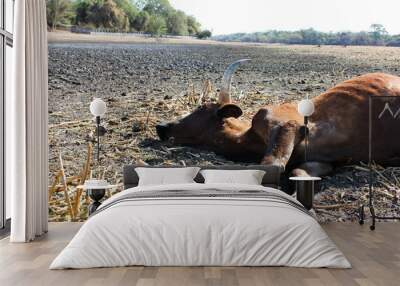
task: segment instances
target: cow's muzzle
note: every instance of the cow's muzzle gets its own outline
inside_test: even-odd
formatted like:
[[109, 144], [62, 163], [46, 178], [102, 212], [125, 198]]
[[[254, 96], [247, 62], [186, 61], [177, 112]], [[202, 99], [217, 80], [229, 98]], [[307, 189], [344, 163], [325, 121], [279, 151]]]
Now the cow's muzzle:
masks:
[[170, 128], [171, 127], [169, 123], [163, 123], [165, 122], [158, 124], [157, 123], [156, 128], [157, 134], [159, 137], [161, 141], [166, 141], [168, 138], [168, 132]]

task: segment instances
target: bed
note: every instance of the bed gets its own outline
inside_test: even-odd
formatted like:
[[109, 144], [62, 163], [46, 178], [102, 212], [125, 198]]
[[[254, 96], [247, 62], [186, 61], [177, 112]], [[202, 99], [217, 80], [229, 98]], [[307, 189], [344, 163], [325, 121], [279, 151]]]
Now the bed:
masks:
[[275, 266], [349, 268], [350, 264], [341, 252], [322, 229], [311, 213], [292, 197], [278, 190], [281, 170], [272, 166], [251, 166], [245, 167], [233, 166], [211, 167], [221, 169], [237, 169], [244, 168], [266, 170], [261, 185], [227, 184], [204, 184], [200, 174], [195, 177], [196, 183], [146, 186], [138, 186], [139, 179], [134, 166], [125, 166], [124, 171], [124, 191], [106, 200], [86, 222], [72, 240], [50, 265], [50, 269], [110, 267], [141, 265], [148, 266]]

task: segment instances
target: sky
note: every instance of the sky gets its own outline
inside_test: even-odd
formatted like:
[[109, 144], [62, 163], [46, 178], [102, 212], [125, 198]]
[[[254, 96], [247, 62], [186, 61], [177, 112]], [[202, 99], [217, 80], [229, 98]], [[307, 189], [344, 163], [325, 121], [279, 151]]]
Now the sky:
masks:
[[374, 23], [383, 24], [390, 34], [400, 34], [400, 0], [195, 0], [170, 0], [171, 4], [176, 8], [196, 17], [203, 27], [212, 30], [214, 35], [242, 32], [248, 33], [273, 29], [282, 30], [298, 30], [312, 27], [317, 30], [327, 32], [368, 30], [370, 25]]

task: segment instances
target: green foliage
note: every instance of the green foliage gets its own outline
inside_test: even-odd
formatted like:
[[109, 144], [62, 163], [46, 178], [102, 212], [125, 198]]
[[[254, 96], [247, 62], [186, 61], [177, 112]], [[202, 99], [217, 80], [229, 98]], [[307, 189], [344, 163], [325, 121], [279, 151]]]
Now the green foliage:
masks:
[[400, 47], [400, 35], [397, 35], [393, 36], [391, 40], [387, 43], [387, 46], [398, 47]]
[[370, 26], [371, 32], [371, 36], [374, 42], [374, 43], [379, 45], [381, 44], [387, 39], [388, 33], [382, 24], [373, 24]]
[[211, 31], [207, 30], [203, 30], [203, 31], [197, 33], [197, 38], [202, 39], [210, 38], [212, 35]]
[[141, 11], [134, 20], [133, 27], [136, 31], [146, 31], [150, 20], [150, 16], [148, 12], [146, 11]]
[[71, 1], [69, 0], [47, 0], [46, 3], [47, 22], [49, 27], [54, 30], [55, 29], [57, 25], [63, 25], [70, 24], [70, 23], [72, 16], [71, 5]]
[[94, 28], [105, 28], [116, 31], [130, 31], [149, 32], [154, 35], [160, 35], [168, 33], [175, 35], [196, 35], [200, 30], [200, 25], [195, 18], [173, 8], [168, 0], [47, 0], [47, 6], [48, 24], [53, 30], [58, 25], [71, 23], [79, 27]]
[[188, 33], [187, 17], [186, 16], [182, 11], [172, 11], [167, 15], [166, 20], [167, 30], [169, 34], [182, 36], [183, 35], [187, 35]]
[[189, 35], [196, 35], [200, 32], [200, 28], [201, 26], [193, 16], [188, 16], [187, 19], [187, 28]]
[[128, 31], [130, 26], [130, 21], [128, 16], [122, 8], [117, 3], [127, 2], [126, 1], [110, 0], [80, 0], [76, 2], [75, 9], [76, 13], [75, 24], [83, 26], [91, 26], [111, 29], [117, 31]]
[[89, 8], [94, 4], [94, 1], [86, 0], [80, 0], [82, 1], [77, 1], [74, 3], [75, 17], [74, 24], [78, 25], [79, 26], [83, 24], [87, 23], [88, 19]]
[[146, 32], [152, 35], [157, 37], [162, 35], [166, 33], [167, 29], [165, 20], [161, 17], [157, 17], [156, 15], [151, 15], [149, 19], [149, 20], [148, 24], [146, 28]]
[[139, 11], [137, 7], [129, 0], [114, 0], [116, 4], [127, 16], [129, 20], [129, 26], [132, 27], [136, 18], [139, 13]]
[[297, 31], [280, 31], [272, 30], [260, 33], [249, 33], [251, 34], [239, 33], [214, 37], [214, 39], [222, 41], [232, 41], [249, 42], [270, 43], [294, 44], [315, 45], [345, 45], [343, 46], [352, 45], [385, 45], [396, 46], [398, 43], [398, 36], [390, 36], [382, 25], [375, 24], [370, 27], [371, 31], [367, 32], [363, 31], [359, 32], [349, 32], [327, 33], [317, 31], [313, 29], [308, 29]]
[[168, 14], [174, 11], [174, 9], [171, 5], [168, 0], [149, 0], [145, 1], [143, 10], [148, 12], [148, 13], [152, 15], [156, 15], [160, 16], [167, 17]]
[[321, 44], [321, 39], [319, 36], [318, 32], [311, 28], [310, 29], [302, 30], [299, 31], [300, 35], [303, 40], [303, 41], [307, 42], [311, 44]]

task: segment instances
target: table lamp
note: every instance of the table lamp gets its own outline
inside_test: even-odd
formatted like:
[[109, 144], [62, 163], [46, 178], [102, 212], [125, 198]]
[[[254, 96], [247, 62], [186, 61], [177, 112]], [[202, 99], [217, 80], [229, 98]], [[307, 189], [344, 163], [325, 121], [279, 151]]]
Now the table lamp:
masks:
[[305, 135], [305, 162], [307, 162], [307, 158], [308, 138], [309, 133], [308, 128], [308, 117], [312, 115], [314, 113], [315, 109], [313, 101], [307, 98], [303, 100], [301, 100], [298, 104], [298, 113], [304, 117]]
[[102, 100], [100, 98], [96, 98], [91, 102], [90, 107], [90, 112], [96, 117], [96, 121], [97, 129], [96, 128], [97, 134], [97, 160], [99, 164], [100, 157], [99, 159], [100, 153], [100, 124], [101, 118], [106, 112], [106, 103]]

